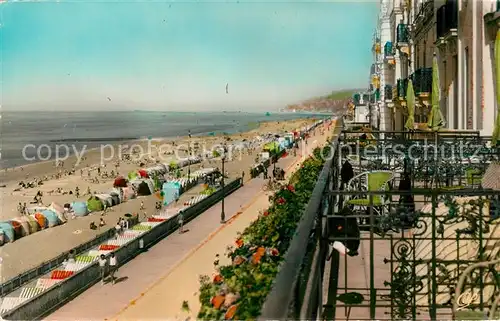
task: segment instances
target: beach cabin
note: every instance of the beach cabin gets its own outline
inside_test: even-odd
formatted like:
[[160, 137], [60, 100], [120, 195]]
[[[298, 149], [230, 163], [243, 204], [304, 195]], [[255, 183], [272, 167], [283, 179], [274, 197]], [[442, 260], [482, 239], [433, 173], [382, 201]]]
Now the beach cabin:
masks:
[[170, 204], [180, 197], [181, 185], [179, 182], [168, 182], [163, 184], [162, 188], [163, 198], [163, 205], [165, 206]]

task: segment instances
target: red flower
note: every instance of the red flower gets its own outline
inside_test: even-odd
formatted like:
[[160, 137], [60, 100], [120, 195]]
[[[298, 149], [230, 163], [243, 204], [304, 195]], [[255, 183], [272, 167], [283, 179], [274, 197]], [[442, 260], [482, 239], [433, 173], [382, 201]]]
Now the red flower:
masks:
[[295, 193], [295, 189], [293, 185], [288, 185], [287, 188], [289, 191], [293, 193], [294, 191]]
[[218, 274], [214, 276], [213, 281], [214, 284], [218, 284], [222, 283], [223, 279], [221, 275], [219, 274]]
[[277, 201], [278, 204], [281, 205], [285, 204], [286, 202], [286, 200], [282, 197], [280, 197]]
[[244, 244], [243, 240], [240, 238], [236, 240], [235, 243], [238, 248], [241, 248]]
[[273, 256], [277, 256], [279, 255], [279, 251], [276, 249], [274, 248], [270, 250], [270, 254]]
[[270, 214], [268, 213], [270, 212], [266, 211], [264, 213], [263, 211], [263, 216], [266, 217]]

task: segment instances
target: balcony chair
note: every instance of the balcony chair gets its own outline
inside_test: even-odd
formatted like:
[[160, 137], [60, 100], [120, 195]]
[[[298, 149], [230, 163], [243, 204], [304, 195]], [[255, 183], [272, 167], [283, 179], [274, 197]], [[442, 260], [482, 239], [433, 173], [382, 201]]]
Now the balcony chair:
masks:
[[390, 203], [390, 199], [384, 195], [367, 195], [362, 193], [363, 191], [370, 192], [374, 192], [389, 191], [391, 182], [396, 178], [392, 171], [367, 171], [369, 172], [364, 172], [352, 178], [347, 185], [347, 191], [353, 192], [354, 191], [359, 191], [360, 195], [349, 195], [349, 198], [346, 203], [348, 205], [363, 210], [371, 206], [377, 215], [381, 215], [384, 207]]

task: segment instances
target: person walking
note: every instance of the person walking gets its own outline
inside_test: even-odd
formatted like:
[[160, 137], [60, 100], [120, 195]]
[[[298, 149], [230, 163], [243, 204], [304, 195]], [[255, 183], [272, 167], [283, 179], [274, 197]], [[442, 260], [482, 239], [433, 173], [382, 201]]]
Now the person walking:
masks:
[[115, 255], [115, 253], [111, 253], [109, 261], [110, 272], [110, 276], [112, 284], [115, 284], [116, 279], [115, 277], [115, 273], [116, 273], [118, 268], [117, 259]]
[[179, 234], [182, 234], [184, 231], [183, 227], [184, 219], [182, 211], [180, 211], [178, 215], [179, 232]]
[[106, 268], [107, 262], [106, 258], [104, 254], [101, 254], [99, 259], [99, 263], [101, 279], [101, 285], [105, 285], [104, 284], [106, 273]]

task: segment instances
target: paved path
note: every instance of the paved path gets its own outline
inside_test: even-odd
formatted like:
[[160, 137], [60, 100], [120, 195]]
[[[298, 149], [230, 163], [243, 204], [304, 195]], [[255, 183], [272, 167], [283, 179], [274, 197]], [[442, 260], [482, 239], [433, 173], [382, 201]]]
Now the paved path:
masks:
[[[120, 268], [116, 276], [124, 280], [114, 285], [108, 284], [103, 285], [99, 284], [92, 287], [50, 315], [46, 320], [81, 319], [102, 320], [111, 317], [149, 290], [153, 285], [170, 271], [178, 271], [181, 265], [200, 248], [206, 246], [207, 241], [211, 239], [211, 234], [218, 231], [223, 227], [227, 227], [240, 220], [234, 220], [234, 216], [239, 216], [244, 212], [254, 212], [258, 216], [258, 209], [253, 207], [260, 195], [265, 201], [265, 205], [260, 204], [260, 210], [267, 205], [267, 196], [261, 192], [264, 182], [260, 177], [249, 181], [241, 188], [225, 199], [226, 225], [220, 225], [221, 201], [184, 226], [189, 232], [182, 234], [174, 233], [161, 241], [147, 251]], [[285, 170], [301, 158], [288, 157], [280, 160], [278, 164]], [[224, 250], [227, 238], [222, 244], [218, 243], [218, 251]], [[184, 286], [180, 283], [178, 288], [171, 288], [171, 293], [176, 293]], [[245, 220], [242, 226], [241, 230], [250, 223]], [[188, 275], [197, 275], [190, 274], [185, 271], [181, 281]], [[189, 281], [198, 282], [197, 278], [190, 277]], [[208, 259], [213, 261], [216, 256], [212, 256]], [[220, 253], [222, 257], [224, 253]]]

